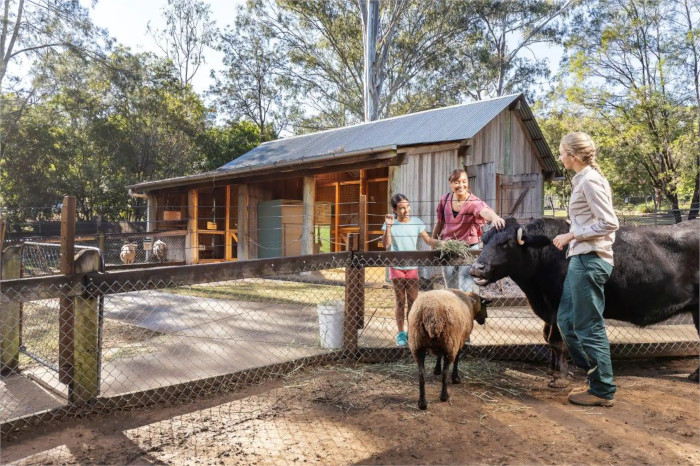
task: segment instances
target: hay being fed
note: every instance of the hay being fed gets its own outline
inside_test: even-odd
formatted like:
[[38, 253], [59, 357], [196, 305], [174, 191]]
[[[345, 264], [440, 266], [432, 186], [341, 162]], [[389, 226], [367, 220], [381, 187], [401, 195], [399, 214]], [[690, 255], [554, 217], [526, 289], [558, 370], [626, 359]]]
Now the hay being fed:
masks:
[[442, 241], [437, 245], [436, 249], [440, 251], [440, 258], [453, 258], [457, 257], [463, 259], [465, 264], [470, 264], [475, 261], [475, 257], [471, 252], [468, 245], [462, 241], [451, 239]]

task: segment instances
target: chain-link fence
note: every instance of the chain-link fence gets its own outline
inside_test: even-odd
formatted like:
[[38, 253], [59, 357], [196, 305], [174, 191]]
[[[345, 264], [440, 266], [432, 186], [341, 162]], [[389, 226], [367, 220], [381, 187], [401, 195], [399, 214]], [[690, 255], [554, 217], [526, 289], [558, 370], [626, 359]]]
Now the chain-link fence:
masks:
[[[408, 355], [408, 349], [396, 346], [398, 327], [396, 305], [400, 289], [389, 279], [387, 267], [417, 266], [433, 275], [449, 264], [467, 267], [465, 260], [440, 258], [439, 252], [394, 253], [390, 252], [336, 253], [300, 257], [100, 273], [101, 258], [92, 248], [78, 253], [75, 275], [16, 279], [21, 258], [11, 249], [4, 253], [0, 309], [0, 361], [3, 373], [0, 389], [0, 421], [5, 431], [79, 412], [94, 412], [195, 398], [229, 390], [251, 382], [283, 374], [305, 365], [325, 363], [340, 358], [385, 362]], [[482, 289], [480, 294], [493, 299], [485, 326], [476, 326], [470, 338], [470, 351], [481, 356], [525, 360], [545, 360], [550, 356], [542, 335], [543, 324], [530, 309], [521, 291], [512, 282], [502, 281]], [[610, 320], [608, 330], [614, 356], [697, 354], [697, 334], [691, 320], [682, 317], [643, 329]], [[416, 287], [441, 286], [439, 278], [411, 284]]]

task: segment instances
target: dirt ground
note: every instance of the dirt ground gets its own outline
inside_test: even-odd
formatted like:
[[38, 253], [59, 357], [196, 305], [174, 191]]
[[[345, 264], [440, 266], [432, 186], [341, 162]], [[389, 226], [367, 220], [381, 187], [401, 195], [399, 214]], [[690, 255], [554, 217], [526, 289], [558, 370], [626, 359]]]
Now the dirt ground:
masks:
[[[545, 365], [469, 359], [461, 365], [462, 385], [449, 385], [450, 402], [439, 403], [439, 381], [431, 374], [427, 386], [428, 411], [418, 411], [416, 404], [418, 394], [416, 366], [408, 360], [390, 364], [341, 365], [306, 368], [288, 376], [210, 399], [173, 406], [163, 406], [55, 423], [3, 441], [0, 462], [23, 464], [47, 463], [116, 464], [282, 464], [303, 463], [326, 464], [700, 464], [700, 399], [698, 386], [685, 378], [698, 364], [697, 358], [615, 362], [615, 372], [618, 391], [614, 408], [581, 408], [566, 403], [567, 390], [546, 389]], [[583, 375], [575, 376], [574, 385], [582, 384]]]

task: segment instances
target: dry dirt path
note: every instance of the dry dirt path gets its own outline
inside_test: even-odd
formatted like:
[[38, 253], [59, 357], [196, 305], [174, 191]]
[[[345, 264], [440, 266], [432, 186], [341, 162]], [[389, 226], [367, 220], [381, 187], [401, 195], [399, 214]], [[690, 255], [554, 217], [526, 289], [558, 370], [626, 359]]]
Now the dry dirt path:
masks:
[[615, 374], [619, 390], [614, 408], [581, 408], [566, 403], [566, 392], [545, 389], [544, 366], [472, 360], [462, 366], [463, 384], [449, 387], [451, 399], [447, 404], [438, 402], [439, 383], [431, 377], [427, 386], [428, 411], [416, 410], [417, 395], [416, 369], [410, 361], [391, 364], [339, 366], [308, 368], [282, 380], [272, 380], [237, 392], [176, 406], [168, 406], [67, 421], [3, 442], [1, 463], [166, 464], [614, 464], [700, 464], [700, 400], [698, 385], [684, 378], [697, 366], [697, 359], [688, 359], [615, 362]]

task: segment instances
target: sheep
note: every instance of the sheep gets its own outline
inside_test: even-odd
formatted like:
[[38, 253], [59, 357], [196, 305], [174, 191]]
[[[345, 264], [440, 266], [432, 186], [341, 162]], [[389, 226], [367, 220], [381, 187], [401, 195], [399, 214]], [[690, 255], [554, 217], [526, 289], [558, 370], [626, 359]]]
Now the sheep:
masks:
[[447, 370], [454, 360], [452, 375], [452, 384], [460, 383], [458, 372], [459, 353], [470, 337], [474, 320], [483, 325], [487, 316], [486, 306], [491, 302], [473, 293], [467, 293], [454, 289], [428, 291], [419, 295], [412, 307], [408, 317], [409, 347], [419, 371], [419, 396], [418, 407], [422, 410], [428, 409], [425, 397], [425, 357], [428, 350], [438, 357], [435, 369], [435, 374], [440, 374], [440, 360], [444, 355], [444, 365], [442, 369], [442, 387], [440, 400], [444, 402], [449, 399], [447, 388]]
[[152, 247], [152, 251], [155, 259], [161, 263], [166, 261], [167, 249], [167, 245], [163, 240], [157, 239], [154, 243]]
[[135, 243], [127, 243], [122, 246], [120, 253], [120, 258], [123, 264], [128, 265], [133, 264], [135, 259], [137, 244]]

